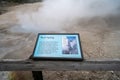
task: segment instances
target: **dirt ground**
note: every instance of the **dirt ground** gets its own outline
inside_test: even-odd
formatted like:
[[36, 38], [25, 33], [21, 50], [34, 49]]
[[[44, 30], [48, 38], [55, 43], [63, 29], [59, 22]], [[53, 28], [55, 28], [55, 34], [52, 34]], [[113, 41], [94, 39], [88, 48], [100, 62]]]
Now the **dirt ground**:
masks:
[[[95, 59], [100, 58], [98, 59], [105, 58], [116, 59], [120, 59], [120, 42], [119, 44], [120, 38], [120, 14], [119, 14], [115, 16], [109, 15], [105, 17], [95, 17], [91, 19], [86, 18], [78, 21], [77, 22], [75, 25], [71, 25], [69, 28], [67, 26], [64, 30], [67, 32], [72, 32], [72, 33], [76, 32], [80, 33], [83, 50], [84, 55], [86, 59], [90, 59], [93, 58]], [[21, 12], [28, 12], [32, 11], [37, 10], [37, 8], [41, 6], [40, 3], [36, 3], [34, 4], [25, 4], [17, 6], [13, 6], [11, 7], [7, 6], [3, 8], [3, 6], [0, 7], [0, 32], [0, 59], [27, 59], [31, 54], [32, 53], [36, 38], [37, 34], [36, 34], [29, 32], [30, 33], [15, 31], [17, 29], [11, 31], [11, 28], [15, 26], [19, 26], [17, 17], [15, 17], [16, 13], [20, 11]], [[120, 80], [120, 72], [108, 71], [43, 71], [44, 80]], [[0, 72], [0, 78], [3, 80], [33, 80], [31, 72], [17, 71], [13, 72]]]
[[[120, 74], [119, 76], [120, 72], [115, 72], [111, 71], [105, 72], [107, 71], [96, 71], [98, 72], [94, 71], [43, 71], [43, 79], [46, 80], [120, 80]], [[31, 73], [32, 72], [14, 72], [11, 74], [12, 76], [11, 80], [22, 80], [20, 79], [25, 80], [33, 80]], [[27, 76], [24, 76], [25, 75]], [[17, 76], [19, 77], [16, 77]]]
[[[67, 33], [71, 33], [69, 32], [75, 33], [79, 33], [81, 36], [81, 42], [83, 50], [84, 55], [86, 59], [95, 58], [93, 59], [104, 58], [112, 58], [119, 59], [120, 57], [119, 53], [120, 53], [119, 49], [120, 47], [119, 40], [120, 42], [120, 22], [119, 24], [120, 18], [120, 14], [116, 15], [110, 15], [103, 17], [84, 18], [73, 22], [74, 24], [68, 26], [70, 27], [65, 27], [63, 31]], [[30, 32], [22, 31], [20, 26], [18, 17], [16, 17], [17, 13], [29, 13], [33, 11], [37, 11], [39, 6], [41, 6], [41, 3], [35, 3], [33, 4], [25, 4], [13, 7], [9, 7], [9, 12], [8, 12], [4, 14], [0, 15], [0, 42], [1, 46], [0, 50], [2, 54], [1, 54], [0, 58], [15, 59], [24, 59], [28, 58], [31, 54], [36, 40], [37, 34], [35, 33]], [[64, 24], [64, 26], [67, 26], [69, 24]], [[60, 32], [58, 30], [57, 33]], [[30, 15], [29, 15], [29, 16], [33, 17]], [[56, 33], [56, 32], [52, 31], [55, 33]], [[23, 54], [25, 55], [23, 56], [22, 56]], [[23, 53], [27, 53], [25, 54]]]

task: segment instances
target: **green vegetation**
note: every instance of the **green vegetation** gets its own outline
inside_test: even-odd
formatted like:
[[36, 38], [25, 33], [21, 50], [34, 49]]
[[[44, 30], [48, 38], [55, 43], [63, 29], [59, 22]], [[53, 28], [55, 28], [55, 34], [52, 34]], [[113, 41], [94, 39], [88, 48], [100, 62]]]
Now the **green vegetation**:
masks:
[[27, 0], [0, 0], [0, 2], [10, 2], [21, 3]]
[[0, 0], [0, 2], [4, 2], [3, 1], [8, 2], [21, 3], [25, 3], [34, 2], [43, 1], [41, 0]]
[[5, 0], [11, 2], [16, 2], [20, 3], [24, 1], [25, 0]]

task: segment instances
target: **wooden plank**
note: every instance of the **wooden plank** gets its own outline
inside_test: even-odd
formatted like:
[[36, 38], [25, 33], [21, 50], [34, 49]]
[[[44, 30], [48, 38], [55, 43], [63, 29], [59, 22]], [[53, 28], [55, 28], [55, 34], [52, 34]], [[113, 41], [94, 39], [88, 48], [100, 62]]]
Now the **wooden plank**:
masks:
[[39, 71], [46, 70], [50, 71], [48, 70], [53, 71], [64, 70], [68, 70], [72, 71], [73, 70], [77, 71], [82, 70], [88, 71], [92, 70], [105, 71], [120, 71], [120, 60], [112, 60], [114, 61], [106, 60], [88, 60], [90, 61], [84, 60], [83, 62], [75, 61], [39, 61], [25, 60], [21, 61], [23, 60], [1, 60], [0, 63], [0, 71], [22, 71], [20, 70], [25, 71]]

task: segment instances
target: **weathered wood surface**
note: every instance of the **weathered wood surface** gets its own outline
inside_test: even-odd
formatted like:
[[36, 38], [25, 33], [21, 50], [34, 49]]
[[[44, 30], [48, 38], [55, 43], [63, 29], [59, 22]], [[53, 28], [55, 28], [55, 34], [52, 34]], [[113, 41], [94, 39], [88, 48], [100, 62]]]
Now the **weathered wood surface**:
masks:
[[103, 71], [120, 71], [120, 60], [111, 60], [113, 61], [109, 60], [88, 60], [90, 61], [84, 60], [83, 62], [75, 61], [40, 61], [24, 60], [26, 61], [18, 60], [1, 60], [0, 63], [0, 71], [22, 71], [20, 70], [25, 71], [37, 71], [46, 70], [50, 71], [48, 70], [53, 71], [64, 70], [68, 70], [72, 71], [73, 70], [77, 71], [82, 70], [88, 71], [92, 70]]

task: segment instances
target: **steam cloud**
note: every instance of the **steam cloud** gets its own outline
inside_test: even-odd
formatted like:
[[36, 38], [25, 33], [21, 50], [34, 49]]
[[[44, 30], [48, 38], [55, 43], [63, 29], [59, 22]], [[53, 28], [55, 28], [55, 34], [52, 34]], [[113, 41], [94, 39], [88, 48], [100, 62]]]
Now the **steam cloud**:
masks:
[[38, 11], [29, 13], [20, 13], [17, 15], [19, 19], [19, 22], [23, 29], [34, 32], [63, 32], [65, 27], [69, 27], [68, 26], [73, 24], [73, 22], [79, 20], [77, 19], [85, 18], [89, 18], [97, 16], [102, 16], [111, 15], [109, 14], [115, 15], [120, 13], [120, 0], [45, 0], [41, 3], [43, 4], [42, 8], [41, 6]]

